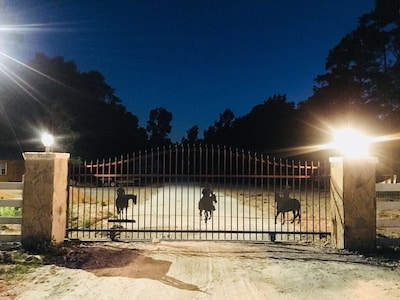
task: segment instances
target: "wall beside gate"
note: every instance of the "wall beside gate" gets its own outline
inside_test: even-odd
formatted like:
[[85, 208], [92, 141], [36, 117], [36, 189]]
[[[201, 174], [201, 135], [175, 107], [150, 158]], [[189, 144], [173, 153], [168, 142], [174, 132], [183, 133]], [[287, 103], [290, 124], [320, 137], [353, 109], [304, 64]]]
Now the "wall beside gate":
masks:
[[[307, 240], [330, 236], [329, 167], [326, 162], [302, 162], [276, 159], [236, 149], [224, 147], [175, 145], [170, 147], [140, 152], [112, 159], [86, 162], [70, 161], [69, 172], [69, 192], [67, 226], [68, 239], [113, 239], [117, 238], [131, 240], [156, 239], [191, 240]], [[207, 216], [199, 211], [199, 200], [211, 207]], [[280, 208], [285, 214], [276, 215], [277, 201], [281, 203]], [[298, 213], [296, 205], [301, 206]]]

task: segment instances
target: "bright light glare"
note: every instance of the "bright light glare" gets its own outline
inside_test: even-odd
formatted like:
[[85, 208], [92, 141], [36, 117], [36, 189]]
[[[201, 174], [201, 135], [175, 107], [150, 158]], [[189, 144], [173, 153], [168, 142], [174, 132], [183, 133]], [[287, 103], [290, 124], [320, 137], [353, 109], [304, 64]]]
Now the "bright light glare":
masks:
[[42, 134], [41, 140], [44, 146], [47, 148], [51, 147], [54, 141], [54, 139], [53, 135], [50, 134], [46, 132]]
[[368, 156], [369, 144], [371, 143], [371, 139], [358, 132], [353, 129], [349, 128], [338, 130], [334, 132], [334, 140], [331, 145], [331, 147], [336, 149], [344, 155], [349, 157], [364, 156]]

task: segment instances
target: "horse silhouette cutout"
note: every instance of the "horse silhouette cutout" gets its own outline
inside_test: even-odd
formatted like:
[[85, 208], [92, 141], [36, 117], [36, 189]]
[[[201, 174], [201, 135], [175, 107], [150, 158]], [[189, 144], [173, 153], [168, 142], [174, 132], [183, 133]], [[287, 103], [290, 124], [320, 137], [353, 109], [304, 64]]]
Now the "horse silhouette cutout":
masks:
[[212, 218], [213, 211], [215, 211], [215, 208], [214, 203], [217, 203], [216, 196], [210, 188], [205, 188], [201, 191], [203, 195], [198, 204], [198, 206], [200, 217], [204, 217], [205, 224], [206, 222]]
[[285, 222], [285, 213], [288, 212], [292, 211], [293, 215], [293, 219], [290, 223], [294, 223], [295, 219], [298, 218], [298, 223], [300, 223], [301, 219], [301, 208], [300, 201], [294, 198], [290, 198], [289, 195], [289, 189], [285, 188], [283, 195], [283, 197], [280, 192], [275, 193], [275, 201], [277, 208], [277, 210], [275, 216], [275, 225], [277, 222], [277, 218], [279, 214], [282, 214], [282, 219], [281, 224], [282, 226]]

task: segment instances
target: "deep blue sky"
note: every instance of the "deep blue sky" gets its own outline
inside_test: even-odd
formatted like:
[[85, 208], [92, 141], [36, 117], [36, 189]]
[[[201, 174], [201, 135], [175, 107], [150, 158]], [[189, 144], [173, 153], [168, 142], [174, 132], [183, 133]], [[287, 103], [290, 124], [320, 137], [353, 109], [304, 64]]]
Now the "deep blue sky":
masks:
[[275, 94], [286, 94], [289, 101], [301, 101], [311, 96], [315, 76], [324, 73], [325, 60], [329, 51], [348, 33], [357, 26], [358, 18], [374, 8], [374, 0], [187, 0], [35, 0], [5, 0], [8, 21], [0, 20], [2, 26], [7, 22], [22, 25], [23, 39], [0, 48], [5, 53], [25, 62], [29, 61], [37, 51], [52, 56], [59, 55], [76, 63], [80, 71], [96, 70], [101, 72], [128, 110], [138, 116], [141, 126], [145, 126], [151, 109], [163, 106], [173, 114], [171, 139], [178, 142], [192, 125], [199, 125], [201, 138], [204, 129], [213, 123], [225, 109], [231, 108], [237, 118], [245, 115], [255, 106]]

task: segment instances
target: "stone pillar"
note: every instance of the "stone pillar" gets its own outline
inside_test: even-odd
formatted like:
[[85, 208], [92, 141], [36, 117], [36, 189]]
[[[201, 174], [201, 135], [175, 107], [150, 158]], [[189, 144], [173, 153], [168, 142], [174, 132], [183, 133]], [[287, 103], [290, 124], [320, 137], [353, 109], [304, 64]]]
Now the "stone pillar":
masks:
[[375, 157], [354, 158], [350, 157], [330, 157], [331, 169], [331, 205], [332, 227], [332, 241], [334, 248], [363, 251], [370, 251], [375, 249], [376, 245], [376, 212], [375, 191], [376, 165], [378, 161]]
[[39, 249], [44, 246], [51, 244], [59, 244], [63, 242], [66, 234], [66, 218], [67, 196], [68, 166], [69, 153], [36, 152], [27, 152], [23, 154], [25, 161], [25, 177], [24, 181], [21, 236], [22, 245], [27, 249]]

